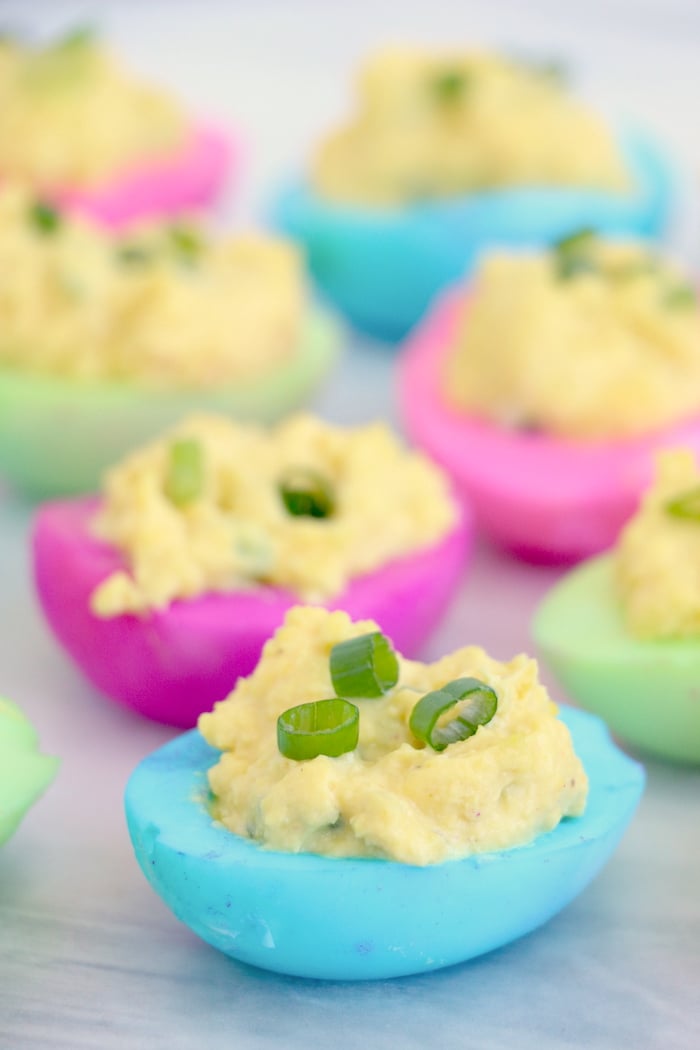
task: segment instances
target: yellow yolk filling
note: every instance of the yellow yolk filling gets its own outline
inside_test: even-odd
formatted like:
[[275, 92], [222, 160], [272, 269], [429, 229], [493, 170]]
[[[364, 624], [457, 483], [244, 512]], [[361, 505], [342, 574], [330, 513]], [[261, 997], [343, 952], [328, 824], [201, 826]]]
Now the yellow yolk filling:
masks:
[[[381, 857], [417, 865], [437, 863], [478, 852], [505, 849], [525, 843], [555, 827], [563, 817], [582, 814], [587, 796], [587, 777], [574, 751], [568, 728], [556, 717], [557, 708], [539, 681], [536, 662], [522, 655], [505, 664], [491, 658], [481, 649], [470, 645], [429, 665], [401, 659], [399, 684], [381, 699], [355, 701], [360, 710], [360, 736], [358, 748], [335, 759], [321, 755], [309, 761], [292, 761], [278, 752], [276, 718], [291, 706], [332, 696], [328, 655], [335, 644], [378, 628], [371, 622], [352, 623], [345, 613], [298, 607], [289, 612], [285, 624], [266, 645], [260, 663], [251, 676], [239, 682], [231, 696], [199, 719], [199, 728], [206, 740], [224, 753], [209, 773], [215, 817], [233, 832], [277, 850], [345, 856]], [[495, 716], [474, 735], [437, 753], [412, 737], [408, 719], [420, 695], [461, 676], [475, 676], [495, 689], [499, 702]]]
[[691, 638], [700, 636], [700, 471], [694, 454], [689, 450], [664, 451], [658, 456], [656, 479], [645, 495], [640, 509], [622, 531], [614, 553], [616, 586], [628, 629], [637, 637], [647, 639]]
[[163, 93], [126, 75], [112, 57], [86, 36], [78, 32], [40, 50], [12, 41], [0, 41], [0, 172], [3, 178], [18, 179], [37, 187], [90, 187], [130, 169], [179, 151], [188, 139], [188, 122], [180, 107]]
[[[267, 430], [215, 417], [196, 417], [184, 422], [165, 438], [133, 454], [108, 474], [102, 508], [94, 523], [95, 534], [123, 551], [129, 568], [106, 579], [93, 594], [92, 610], [105, 617], [165, 607], [174, 599], [265, 584], [286, 587], [306, 600], [321, 600], [341, 592], [351, 579], [440, 541], [456, 522], [457, 514], [443, 474], [422, 455], [406, 451], [383, 423], [343, 430], [302, 414]], [[300, 470], [321, 481], [332, 494], [333, 508], [328, 517], [295, 516], [288, 511], [281, 493], [281, 483]], [[179, 506], [168, 494], [168, 477], [174, 445], [183, 440], [196, 443], [202, 465], [198, 496]]]
[[348, 125], [330, 135], [316, 152], [311, 169], [312, 186], [323, 196], [339, 202], [396, 205], [432, 198], [444, 198], [479, 190], [522, 185], [579, 186], [621, 192], [629, 191], [629, 178], [617, 147], [604, 123], [567, 93], [551, 72], [484, 52], [435, 54], [407, 48], [380, 52], [367, 63], [359, 78], [358, 112]]
[[671, 264], [659, 262], [638, 244], [594, 242], [588, 252], [590, 267], [563, 277], [558, 252], [539, 254], [494, 253], [485, 259], [477, 273], [472, 296], [465, 306], [443, 376], [445, 398], [456, 407], [508, 426], [536, 427], [553, 434], [576, 439], [600, 439], [630, 436], [662, 427], [700, 410], [700, 312], [694, 292]]

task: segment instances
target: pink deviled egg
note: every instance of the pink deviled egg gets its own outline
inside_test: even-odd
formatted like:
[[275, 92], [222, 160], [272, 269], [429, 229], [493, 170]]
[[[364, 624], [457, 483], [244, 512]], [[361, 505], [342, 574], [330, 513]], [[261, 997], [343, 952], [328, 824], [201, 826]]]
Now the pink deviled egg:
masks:
[[228, 132], [189, 116], [167, 94], [127, 74], [88, 30], [78, 30], [40, 47], [6, 36], [0, 43], [0, 178], [24, 182], [55, 203], [76, 210], [113, 228], [141, 218], [176, 214], [185, 209], [206, 208], [216, 200], [239, 157], [240, 146]]
[[574, 561], [606, 549], [634, 510], [651, 475], [654, 451], [669, 444], [700, 448], [700, 312], [695, 292], [676, 268], [636, 242], [602, 242], [585, 230], [546, 253], [494, 254], [486, 259], [472, 287], [445, 294], [409, 339], [399, 364], [399, 401], [408, 436], [443, 466], [473, 505], [478, 523], [496, 542], [528, 560], [549, 562]]
[[308, 416], [293, 417], [270, 431], [212, 416], [190, 417], [160, 440], [134, 453], [109, 473], [101, 496], [48, 503], [38, 512], [34, 532], [35, 578], [42, 607], [55, 636], [93, 684], [107, 696], [160, 722], [187, 728], [256, 666], [262, 648], [292, 606], [304, 602], [345, 609], [354, 618], [373, 618], [401, 649], [413, 655], [442, 615], [458, 583], [472, 537], [469, 521], [442, 472], [420, 454], [406, 452], [383, 424], [341, 430]]

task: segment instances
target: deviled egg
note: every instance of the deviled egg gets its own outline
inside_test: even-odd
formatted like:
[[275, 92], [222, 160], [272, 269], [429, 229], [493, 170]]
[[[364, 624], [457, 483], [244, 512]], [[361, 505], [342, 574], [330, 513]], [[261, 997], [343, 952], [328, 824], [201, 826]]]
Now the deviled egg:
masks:
[[240, 150], [229, 133], [190, 118], [173, 98], [127, 74], [88, 30], [75, 30], [45, 45], [36, 45], [4, 35], [0, 43], [0, 179], [21, 182], [55, 203], [81, 212], [109, 226], [119, 226], [147, 216], [169, 215], [212, 204], [220, 193]]
[[612, 853], [640, 798], [644, 771], [614, 747], [599, 720], [575, 711], [559, 712], [539, 682], [536, 663], [522, 655], [504, 664], [470, 645], [428, 666], [401, 658], [373, 621], [353, 622], [345, 613], [299, 607], [290, 611], [250, 677], [240, 681], [231, 696], [200, 718], [199, 727], [148, 757], [131, 776], [126, 793], [126, 813], [135, 853], [146, 877], [176, 915], [204, 939], [236, 959], [280, 972], [315, 978], [368, 979], [428, 971], [476, 956], [523, 935], [549, 919], [586, 885]]
[[494, 253], [484, 260], [471, 286], [444, 297], [410, 338], [398, 364], [400, 409], [409, 436], [445, 467], [472, 502], [483, 529], [504, 546], [528, 559], [554, 562], [579, 559], [608, 547], [633, 511], [650, 476], [653, 452], [663, 445], [683, 443], [700, 448], [700, 309], [695, 291], [677, 266], [660, 258], [638, 242], [605, 241], [584, 230], [546, 252]]
[[659, 454], [656, 480], [645, 495], [640, 509], [625, 527], [613, 551], [584, 563], [559, 582], [545, 599], [534, 619], [534, 636], [544, 658], [566, 690], [579, 703], [602, 716], [620, 738], [650, 754], [685, 762], [700, 763], [700, 473], [695, 454], [686, 449], [673, 449]]
[[39, 510], [34, 531], [35, 576], [42, 607], [57, 638], [90, 679], [106, 695], [150, 717], [173, 725], [192, 726], [199, 713], [227, 695], [238, 677], [249, 672], [289, 607], [305, 600], [347, 610], [356, 617], [373, 616], [401, 647], [414, 653], [438, 621], [459, 583], [470, 540], [470, 523], [442, 472], [421, 455], [407, 452], [382, 423], [347, 430], [301, 415], [270, 430], [235, 424], [221, 417], [193, 417], [109, 471], [101, 497], [49, 503]]
[[472, 270], [484, 249], [494, 245], [529, 246], [548, 244], [585, 225], [609, 233], [657, 237], [665, 226], [672, 193], [672, 174], [663, 153], [647, 136], [635, 131], [615, 133], [573, 96], [553, 69], [490, 53], [474, 51], [437, 53], [398, 47], [374, 55], [360, 73], [357, 113], [346, 126], [330, 134], [317, 148], [304, 179], [284, 189], [275, 207], [276, 222], [306, 246], [312, 273], [322, 290], [357, 326], [381, 337], [400, 338], [419, 319], [437, 292]]
[[94, 490], [105, 467], [193, 409], [222, 411], [243, 419], [271, 420], [298, 406], [320, 382], [335, 358], [340, 332], [330, 316], [310, 305], [301, 256], [292, 243], [265, 235], [242, 234], [215, 240], [197, 225], [185, 222], [149, 225], [115, 236], [76, 218], [68, 218], [16, 186], [0, 188], [0, 265], [4, 277], [0, 289], [0, 468], [18, 488], [37, 496]]

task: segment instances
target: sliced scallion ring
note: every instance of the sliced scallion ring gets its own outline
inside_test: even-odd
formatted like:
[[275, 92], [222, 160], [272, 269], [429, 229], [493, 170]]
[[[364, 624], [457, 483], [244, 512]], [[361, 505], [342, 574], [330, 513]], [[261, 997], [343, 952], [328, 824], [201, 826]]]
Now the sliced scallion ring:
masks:
[[330, 655], [330, 673], [334, 689], [339, 697], [367, 698], [372, 699], [385, 695], [398, 681], [399, 673], [398, 658], [388, 638], [380, 632], [372, 632], [346, 641], [333, 646]]
[[199, 442], [191, 438], [177, 439], [171, 444], [164, 485], [164, 490], [167, 497], [175, 506], [182, 507], [196, 500], [201, 494], [203, 487], [203, 451]]
[[95, 42], [96, 34], [95, 26], [85, 25], [74, 28], [61, 37], [52, 45], [53, 49], [60, 50], [71, 50], [77, 48], [82, 48], [91, 45]]
[[169, 228], [168, 235], [171, 246], [181, 261], [191, 265], [198, 261], [204, 249], [204, 241], [198, 230], [184, 225], [174, 225]]
[[319, 473], [309, 468], [300, 467], [288, 469], [279, 481], [279, 492], [286, 509], [291, 516], [325, 518], [330, 517], [335, 509], [335, 500], [331, 486]]
[[[479, 727], [490, 722], [496, 713], [498, 702], [496, 692], [489, 686], [476, 678], [464, 677], [448, 683], [440, 689], [426, 694], [414, 707], [409, 720], [409, 727], [416, 738], [431, 746], [436, 751], [441, 751], [451, 744], [468, 738], [475, 734]], [[465, 701], [456, 717], [444, 724], [438, 724], [441, 716], [461, 701]]]
[[696, 292], [690, 285], [681, 283], [673, 286], [667, 289], [663, 297], [663, 305], [671, 309], [690, 309], [696, 307], [698, 301]]
[[689, 520], [700, 521], [700, 485], [677, 495], [664, 503], [664, 508], [668, 514], [675, 517]]
[[462, 99], [470, 85], [470, 78], [463, 70], [455, 69], [445, 69], [432, 78], [431, 85], [431, 90], [439, 102], [443, 104], [452, 104]]
[[531, 64], [531, 68], [534, 73], [543, 79], [558, 87], [563, 87], [567, 85], [570, 79], [570, 72], [564, 61], [560, 59], [553, 58]]
[[336, 757], [356, 749], [359, 737], [359, 710], [355, 705], [344, 699], [333, 698], [300, 704], [281, 713], [277, 721], [277, 738], [279, 751], [286, 757], [298, 761], [313, 759], [319, 755]]
[[34, 228], [40, 233], [44, 235], [51, 235], [57, 232], [61, 225], [61, 217], [59, 212], [53, 207], [45, 201], [37, 200], [29, 207], [29, 219]]
[[590, 253], [595, 243], [596, 235], [592, 229], [584, 228], [561, 239], [552, 246], [553, 259], [557, 275], [561, 280], [567, 280], [585, 272], [595, 272], [599, 269], [595, 260]]

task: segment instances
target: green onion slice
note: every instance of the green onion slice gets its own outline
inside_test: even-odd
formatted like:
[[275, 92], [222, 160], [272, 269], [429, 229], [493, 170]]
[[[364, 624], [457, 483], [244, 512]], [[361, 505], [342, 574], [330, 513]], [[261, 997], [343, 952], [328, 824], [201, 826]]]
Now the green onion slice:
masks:
[[319, 755], [335, 757], [356, 749], [359, 737], [359, 710], [355, 705], [344, 699], [332, 698], [302, 704], [291, 708], [282, 713], [277, 720], [277, 738], [279, 751], [286, 757], [298, 761], [312, 759]]
[[534, 73], [555, 86], [564, 86], [570, 81], [570, 72], [565, 62], [560, 59], [552, 58], [531, 63], [531, 68]]
[[179, 507], [187, 505], [197, 499], [201, 494], [203, 487], [203, 449], [196, 439], [186, 438], [175, 441], [170, 445], [168, 462], [164, 485], [165, 494], [172, 503]]
[[74, 28], [60, 38], [52, 45], [54, 49], [65, 50], [71, 50], [75, 48], [81, 48], [94, 44], [96, 37], [96, 31], [94, 26], [89, 25], [85, 25]]
[[464, 96], [469, 86], [469, 77], [465, 72], [455, 69], [446, 69], [432, 78], [431, 89], [434, 95], [440, 103], [451, 104], [461, 100]]
[[667, 501], [664, 506], [667, 513], [675, 517], [692, 520], [700, 521], [700, 485], [678, 495]]
[[181, 260], [189, 264], [194, 264], [200, 259], [204, 246], [204, 241], [198, 230], [182, 225], [170, 226], [168, 233], [168, 237], [171, 245]]
[[380, 632], [373, 632], [346, 641], [333, 646], [330, 655], [330, 674], [336, 694], [340, 697], [367, 698], [377, 698], [386, 694], [398, 682], [399, 672], [398, 658], [388, 638]]
[[557, 276], [561, 279], [566, 280], [585, 272], [595, 272], [599, 268], [590, 254], [596, 240], [596, 235], [593, 230], [586, 228], [575, 232], [561, 239], [553, 244], [552, 249]]
[[148, 248], [142, 245], [125, 243], [119, 246], [116, 253], [118, 261], [126, 266], [138, 266], [147, 264], [151, 261], [152, 253]]
[[279, 483], [280, 496], [289, 514], [293, 516], [320, 518], [330, 517], [335, 509], [335, 500], [330, 483], [314, 470], [301, 467], [290, 469], [284, 474]]
[[61, 225], [61, 215], [56, 209], [46, 202], [39, 200], [30, 205], [29, 212], [29, 219], [34, 228], [40, 233], [44, 235], [51, 235], [57, 232]]
[[566, 254], [583, 250], [587, 250], [596, 239], [596, 232], [591, 228], [585, 227], [565, 236], [554, 243], [553, 248], [555, 252]]
[[[414, 707], [409, 720], [410, 729], [415, 737], [429, 745], [436, 751], [441, 751], [451, 744], [468, 738], [475, 734], [479, 726], [487, 724], [495, 715], [498, 703], [496, 692], [483, 682], [475, 678], [465, 677], [448, 683], [440, 689], [426, 694]], [[446, 724], [438, 725], [439, 718], [447, 711], [463, 700], [467, 701], [460, 709], [456, 717]]]
[[690, 285], [684, 284], [679, 284], [673, 286], [666, 291], [663, 298], [663, 305], [672, 309], [688, 309], [697, 306], [697, 295], [694, 289]]

